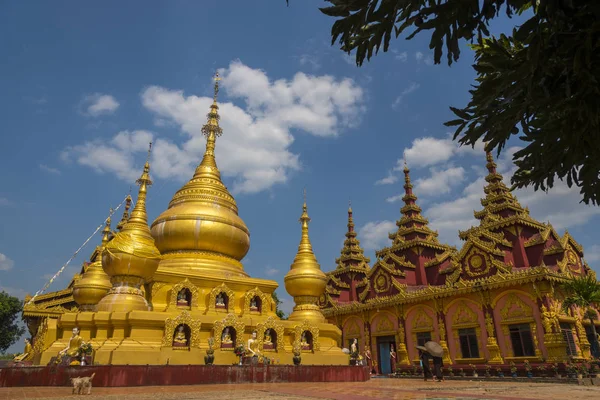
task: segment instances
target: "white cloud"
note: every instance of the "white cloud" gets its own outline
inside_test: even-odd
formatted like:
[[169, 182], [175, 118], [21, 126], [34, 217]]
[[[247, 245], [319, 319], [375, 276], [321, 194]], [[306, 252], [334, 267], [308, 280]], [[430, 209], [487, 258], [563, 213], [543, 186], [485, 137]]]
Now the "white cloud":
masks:
[[118, 108], [120, 104], [116, 100], [113, 96], [99, 93], [94, 93], [96, 94], [89, 95], [84, 98], [81, 105], [85, 109], [84, 114], [95, 117], [102, 115], [114, 113]]
[[56, 168], [50, 167], [44, 164], [39, 164], [39, 168], [43, 171], [53, 174], [58, 175], [60, 175], [61, 171]]
[[[414, 140], [409, 148], [404, 149], [404, 158], [398, 159], [394, 168], [395, 172], [403, 169], [405, 159], [410, 168], [417, 167], [415, 168], [431, 166], [447, 162], [456, 155], [463, 156], [476, 156], [480, 157], [484, 154], [484, 147], [483, 143], [477, 143], [474, 148], [467, 146], [459, 146], [457, 142], [452, 140], [451, 135], [446, 138], [422, 137]], [[476, 165], [472, 168], [478, 168]]]
[[[267, 189], [276, 184], [286, 182], [292, 172], [300, 169], [299, 155], [292, 153], [289, 149], [294, 139], [290, 131], [297, 129], [316, 136], [334, 137], [338, 135], [342, 129], [355, 126], [364, 111], [362, 89], [349, 79], [336, 79], [328, 75], [314, 76], [298, 73], [290, 80], [271, 81], [262, 70], [250, 68], [236, 60], [226, 69], [220, 71], [222, 77], [221, 86], [230, 98], [240, 98], [245, 104], [245, 108], [226, 102], [220, 103], [221, 126], [225, 133], [217, 140], [216, 153], [219, 168], [224, 175], [234, 178], [233, 193], [254, 193]], [[171, 123], [179, 127], [185, 135], [179, 143], [155, 137], [152, 156], [152, 171], [158, 178], [186, 180], [191, 177], [205, 150], [205, 139], [201, 133], [212, 98], [191, 95], [187, 96], [183, 92], [151, 85], [141, 93], [142, 104], [155, 115], [160, 124]], [[135, 154], [145, 152], [153, 135], [145, 131], [123, 131], [107, 143], [98, 140], [69, 148], [63, 154], [64, 159], [75, 159], [80, 164], [89, 166], [100, 172], [112, 172], [122, 179], [130, 181], [139, 176], [139, 171], [132, 168]]]
[[449, 193], [453, 187], [465, 180], [465, 169], [461, 167], [450, 167], [444, 169], [430, 168], [431, 176], [427, 178], [423, 178], [415, 180], [415, 193], [422, 195], [430, 195], [438, 193], [443, 193], [441, 194]]
[[391, 221], [385, 220], [381, 221], [369, 222], [359, 228], [358, 234], [361, 240], [361, 243], [365, 250], [379, 249], [388, 245], [389, 239], [388, 234], [397, 230], [395, 223]]
[[395, 109], [400, 105], [404, 97], [409, 94], [414, 92], [419, 89], [420, 85], [418, 83], [412, 82], [411, 82], [409, 86], [401, 92], [401, 94], [396, 98], [392, 104], [392, 108]]
[[387, 176], [375, 182], [375, 185], [386, 185], [393, 184], [397, 182], [399, 178], [390, 171], [389, 171]]
[[270, 277], [277, 275], [279, 273], [279, 269], [274, 268], [269, 266], [268, 265], [265, 271], [266, 275]]
[[431, 56], [427, 55], [427, 56], [422, 53], [422, 52], [419, 51], [415, 53], [415, 59], [417, 62], [418, 63], [424, 62], [425, 64], [429, 66], [433, 65], [433, 59]]
[[[456, 152], [458, 147], [451, 139], [439, 139], [431, 137], [416, 138], [412, 143], [412, 146], [404, 150], [404, 157], [410, 168], [411, 167], [422, 167], [435, 165], [443, 162], [447, 162]], [[404, 159], [398, 159], [395, 169], [399, 170], [403, 169], [403, 165]]]
[[9, 257], [2, 253], [0, 253], [0, 271], [7, 271], [13, 268], [14, 264], [14, 261], [9, 258]]
[[600, 245], [591, 245], [584, 253], [584, 257], [587, 262], [593, 262], [600, 261]]
[[9, 206], [13, 204], [11, 201], [4, 197], [0, 197], [0, 206]]
[[395, 59], [400, 61], [402, 62], [406, 62], [408, 60], [408, 56], [407, 52], [400, 52], [402, 53], [398, 53], [395, 55]]
[[318, 59], [315, 55], [307, 54], [303, 54], [299, 56], [298, 55], [298, 60], [301, 66], [310, 66], [313, 70], [317, 70], [320, 69], [321, 65]]
[[[132, 131], [121, 131], [108, 142], [106, 143], [100, 140], [89, 141], [83, 144], [66, 148], [61, 154], [61, 159], [67, 162], [74, 161], [81, 165], [90, 167], [100, 173], [114, 173], [120, 178], [129, 182], [135, 181], [139, 176], [141, 172], [141, 167], [134, 165], [134, 153], [147, 151], [149, 143], [153, 138], [153, 134], [144, 130]], [[156, 152], [161, 150], [164, 146], [164, 141], [159, 141], [154, 148], [154, 158], [156, 158]]]
[[402, 200], [402, 198], [404, 195], [405, 194], [400, 194], [398, 195], [397, 195], [386, 198], [386, 202], [393, 203]]

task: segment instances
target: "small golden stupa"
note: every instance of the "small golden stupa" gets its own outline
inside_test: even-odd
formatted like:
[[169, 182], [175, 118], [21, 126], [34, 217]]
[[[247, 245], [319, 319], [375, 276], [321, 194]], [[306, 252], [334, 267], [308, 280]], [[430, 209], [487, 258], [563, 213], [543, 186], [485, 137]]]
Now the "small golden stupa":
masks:
[[[288, 320], [279, 320], [272, 295], [278, 285], [276, 281], [252, 278], [245, 272], [241, 261], [249, 250], [249, 230], [238, 214], [237, 204], [221, 180], [214, 153], [217, 137], [221, 136], [217, 99], [220, 81], [217, 74], [213, 99], [207, 122], [202, 129], [207, 141], [205, 154], [193, 177], [173, 197], [168, 207], [149, 227], [146, 209], [146, 194], [151, 183], [149, 157], [137, 182], [140, 187], [135, 205], [129, 217], [130, 197], [116, 233], [111, 235], [109, 224], [105, 227], [102, 243], [93, 254], [90, 265], [73, 287], [73, 296], [79, 305], [79, 310], [61, 312], [58, 318], [46, 318], [36, 340], [39, 353], [33, 359], [42, 366], [70, 344], [73, 328], [79, 328], [79, 336], [94, 347], [93, 362], [99, 364], [203, 364], [210, 337], [214, 342], [214, 364], [231, 364], [238, 361], [233, 349], [239, 345], [249, 346], [253, 331], [258, 343], [252, 341], [252, 348], [277, 363], [292, 364], [293, 351], [302, 352], [302, 364], [348, 364], [348, 356], [341, 351], [341, 332], [338, 327], [326, 322], [317, 304], [325, 289], [326, 279], [313, 252], [308, 233], [309, 219], [305, 197], [301, 219], [302, 233], [298, 252], [285, 279], [286, 289], [296, 304]], [[27, 304], [24, 314], [33, 316], [34, 305]]]

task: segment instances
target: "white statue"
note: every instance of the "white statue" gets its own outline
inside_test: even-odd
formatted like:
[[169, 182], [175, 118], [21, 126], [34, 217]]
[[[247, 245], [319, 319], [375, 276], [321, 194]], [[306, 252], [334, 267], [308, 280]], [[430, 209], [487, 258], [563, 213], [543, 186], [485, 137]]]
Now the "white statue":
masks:
[[222, 293], [219, 293], [216, 298], [216, 305], [219, 306], [225, 307], [224, 297], [223, 297]]
[[260, 352], [258, 348], [257, 333], [256, 331], [253, 331], [250, 339], [248, 339], [247, 346], [247, 350], [250, 356], [254, 357], [254, 355], [258, 357]]

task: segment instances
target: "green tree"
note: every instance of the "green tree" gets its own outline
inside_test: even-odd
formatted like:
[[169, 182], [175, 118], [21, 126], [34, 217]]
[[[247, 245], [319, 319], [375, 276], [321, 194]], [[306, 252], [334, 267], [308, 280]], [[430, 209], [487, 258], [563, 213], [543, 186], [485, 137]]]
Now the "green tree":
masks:
[[22, 301], [15, 297], [10, 295], [3, 290], [0, 294], [0, 353], [4, 353], [9, 347], [18, 341], [20, 337], [24, 334], [25, 328], [19, 326], [18, 321], [19, 315], [22, 311], [23, 304]]
[[597, 333], [595, 328], [594, 321], [596, 315], [593, 311], [594, 306], [600, 306], [600, 284], [594, 276], [587, 275], [589, 276], [579, 277], [574, 279], [564, 284], [563, 287], [567, 295], [563, 302], [563, 306], [565, 310], [569, 310], [572, 306], [576, 306], [584, 310], [584, 314], [590, 321], [593, 339], [592, 347], [596, 352], [600, 350]]
[[[514, 189], [532, 185], [535, 190], [552, 188], [556, 178], [565, 179], [570, 188], [573, 184], [579, 187], [583, 202], [597, 205], [600, 200], [600, 19], [600, 0], [325, 0], [332, 5], [319, 9], [326, 15], [337, 18], [332, 27], [332, 44], [339, 43], [342, 50], [348, 53], [355, 51], [357, 65], [361, 66], [382, 48], [387, 51], [392, 38], [408, 32], [406, 39], [411, 39], [422, 31], [432, 31], [429, 48], [433, 50], [434, 62], [439, 65], [445, 49], [448, 64], [458, 60], [460, 55], [459, 41], [469, 40], [475, 52], [476, 85], [470, 92], [472, 97], [466, 108], [450, 108], [458, 118], [445, 124], [456, 128], [454, 137], [462, 145], [473, 145], [480, 140], [488, 142], [488, 150], [497, 149], [498, 156], [511, 136], [518, 135], [528, 145], [512, 156], [517, 168], [511, 179]], [[507, 35], [490, 38], [489, 23], [503, 12], [509, 17], [527, 11], [530, 18]]]
[[279, 307], [282, 302], [278, 297], [277, 293], [275, 291], [272, 293], [272, 297], [275, 302], [276, 306], [276, 315], [281, 319], [287, 319], [287, 317], [283, 311]]

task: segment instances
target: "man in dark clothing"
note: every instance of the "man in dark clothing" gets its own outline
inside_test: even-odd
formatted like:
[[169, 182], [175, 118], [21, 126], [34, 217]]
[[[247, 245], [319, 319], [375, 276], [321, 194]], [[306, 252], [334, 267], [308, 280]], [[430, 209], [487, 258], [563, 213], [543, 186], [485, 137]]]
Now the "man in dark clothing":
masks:
[[443, 377], [442, 369], [443, 365], [443, 359], [440, 357], [432, 357], [433, 359], [434, 370], [437, 381], [440, 382], [444, 380]]
[[430, 370], [429, 360], [431, 359], [431, 355], [427, 352], [425, 351], [419, 350], [419, 357], [421, 361], [424, 376], [424, 380], [427, 381], [428, 376], [431, 376], [433, 380], [433, 375], [431, 369]]

